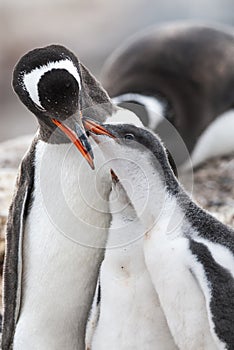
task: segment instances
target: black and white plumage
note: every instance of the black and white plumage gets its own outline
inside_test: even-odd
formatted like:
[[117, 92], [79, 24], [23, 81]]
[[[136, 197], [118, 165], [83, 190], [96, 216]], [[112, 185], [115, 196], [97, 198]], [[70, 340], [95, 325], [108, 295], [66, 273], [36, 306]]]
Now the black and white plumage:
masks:
[[145, 263], [143, 251], [143, 235], [144, 229], [134, 210], [122, 185], [115, 177], [113, 177], [112, 186], [112, 190], [109, 197], [110, 209], [112, 216], [106, 248], [104, 260], [101, 265], [99, 278], [86, 332], [86, 349], [99, 350], [111, 349], [114, 350], [140, 349], [149, 350], [155, 349], [172, 350], [176, 350], [177, 348], [171, 335], [163, 312], [161, 307], [157, 293], [154, 288], [148, 271]]
[[[110, 219], [107, 201], [111, 185], [109, 173], [105, 173], [104, 169], [98, 169], [99, 155], [95, 155], [95, 171], [91, 170], [84, 157], [93, 168], [93, 155], [90, 144], [82, 126], [81, 114], [91, 116], [98, 121], [121, 119], [121, 110], [116, 108], [98, 82], [68, 49], [57, 44], [31, 51], [21, 58], [14, 70], [13, 86], [20, 99], [31, 112], [38, 118], [39, 128], [34, 140], [20, 167], [15, 193], [9, 213], [6, 238], [6, 256], [4, 268], [4, 304], [2, 346], [2, 350], [17, 349], [84, 349], [85, 327], [94, 292], [100, 264], [103, 258], [105, 241]], [[138, 120], [131, 112], [128, 117]], [[122, 111], [125, 119], [126, 111]]]
[[172, 335], [179, 349], [183, 350], [210, 349], [233, 349], [234, 339], [234, 233], [232, 229], [224, 225], [194, 203], [185, 192], [176, 179], [169, 164], [164, 147], [158, 138], [149, 131], [129, 125], [110, 126], [106, 124], [106, 128], [115, 138], [107, 138], [103, 136], [93, 135], [109, 164], [120, 180], [145, 230], [144, 241], [144, 255], [146, 264], [166, 318]]
[[[188, 158], [190, 153], [193, 165], [195, 166], [210, 157], [226, 154], [234, 150], [234, 143], [232, 133], [234, 124], [233, 97], [234, 75], [233, 70], [234, 58], [234, 37], [232, 28], [223, 26], [189, 22], [179, 22], [155, 26], [135, 35], [114, 51], [104, 66], [102, 77], [103, 86], [116, 103], [135, 112], [141, 119], [144, 125], [158, 133], [171, 153], [177, 165], [189, 167]], [[184, 148], [183, 141], [188, 151]]]

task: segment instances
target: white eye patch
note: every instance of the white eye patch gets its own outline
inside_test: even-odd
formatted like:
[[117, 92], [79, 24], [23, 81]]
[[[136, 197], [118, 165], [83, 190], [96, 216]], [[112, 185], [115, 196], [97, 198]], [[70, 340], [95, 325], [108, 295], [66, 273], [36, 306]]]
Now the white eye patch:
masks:
[[79, 86], [79, 89], [81, 89], [81, 80], [78, 72], [72, 61], [68, 59], [64, 60], [62, 60], [55, 62], [50, 62], [46, 65], [44, 65], [31, 71], [30, 73], [26, 73], [23, 78], [23, 82], [25, 87], [28, 92], [30, 97], [34, 103], [38, 105], [39, 107], [43, 108], [41, 105], [38, 92], [38, 84], [42, 76], [53, 69], [64, 69], [68, 71], [77, 81]]

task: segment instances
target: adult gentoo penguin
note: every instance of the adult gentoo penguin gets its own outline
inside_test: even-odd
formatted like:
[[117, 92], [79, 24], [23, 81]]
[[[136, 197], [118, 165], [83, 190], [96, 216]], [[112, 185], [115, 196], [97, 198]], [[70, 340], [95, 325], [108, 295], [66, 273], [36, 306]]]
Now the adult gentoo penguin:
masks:
[[139, 349], [150, 350], [154, 349], [173, 350], [178, 349], [171, 335], [163, 312], [161, 307], [157, 293], [154, 288], [148, 271], [145, 264], [143, 252], [143, 235], [144, 229], [134, 210], [122, 185], [112, 171], [112, 190], [109, 197], [110, 209], [112, 216], [108, 237], [104, 259], [101, 265], [99, 279], [94, 300], [87, 327], [86, 336], [86, 349], [99, 350], [111, 349], [116, 350]]
[[[95, 79], [70, 51], [57, 44], [31, 51], [20, 59], [14, 70], [13, 86], [20, 99], [37, 118], [39, 126], [38, 132], [20, 167], [15, 194], [10, 210], [6, 234], [7, 247], [4, 271], [4, 307], [2, 345], [2, 350], [17, 349], [84, 349], [85, 327], [95, 288], [100, 264], [103, 258], [103, 250], [98, 248], [104, 246], [110, 218], [107, 201], [111, 183], [100, 168], [97, 174], [89, 166], [93, 167], [92, 151], [82, 125], [81, 113], [90, 115], [102, 122], [108, 117], [119, 119], [122, 114], [111, 103], [106, 93]], [[98, 170], [98, 153], [95, 157], [96, 170]], [[83, 161], [84, 157], [90, 162]]]
[[194, 203], [179, 184], [173, 173], [168, 161], [164, 147], [158, 138], [149, 131], [130, 125], [105, 126], [106, 130], [113, 135], [110, 139], [96, 134], [101, 134], [92, 123], [90, 127], [94, 138], [98, 143], [109, 165], [113, 170], [122, 184], [145, 230], [144, 241], [144, 255], [146, 264], [166, 318], [170, 330], [179, 349], [187, 350], [206, 349], [233, 349], [234, 339], [234, 330], [233, 326], [234, 314], [234, 233], [232, 229], [224, 225]]
[[[152, 27], [135, 35], [114, 51], [103, 67], [102, 82], [104, 87], [115, 102], [122, 106], [133, 110], [140, 116], [144, 124], [159, 134], [174, 158], [177, 165], [188, 166], [186, 161], [190, 153], [194, 167], [209, 157], [225, 154], [234, 150], [234, 139], [232, 133], [234, 125], [233, 95], [234, 77], [234, 41], [233, 30], [219, 25], [211, 25], [188, 22], [176, 22]], [[179, 136], [172, 127], [173, 125], [183, 140], [189, 152], [185, 152]]]

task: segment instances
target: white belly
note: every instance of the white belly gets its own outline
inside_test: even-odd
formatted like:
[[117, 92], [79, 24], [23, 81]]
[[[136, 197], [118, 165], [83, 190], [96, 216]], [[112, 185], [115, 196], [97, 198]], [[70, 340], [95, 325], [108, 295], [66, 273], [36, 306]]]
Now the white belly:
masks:
[[204, 296], [196, 280], [189, 270], [191, 254], [189, 254], [188, 244], [188, 240], [182, 237], [182, 232], [179, 237], [172, 238], [161, 230], [160, 223], [148, 233], [145, 239], [144, 249], [145, 259], [151, 278], [157, 292], [171, 332], [180, 350], [217, 350], [217, 348], [211, 334], [209, 325]]
[[[107, 349], [116, 350], [134, 350], [139, 349], [150, 350], [155, 349], [162, 350], [173, 350], [177, 349], [172, 338], [159, 302], [158, 297], [151, 282], [150, 277], [145, 265], [143, 253], [143, 239], [138, 236], [143, 233], [143, 229], [139, 221], [136, 221], [126, 229], [127, 225], [113, 233], [110, 231], [108, 243], [115, 242], [116, 246], [116, 238], [124, 235], [132, 239], [134, 235], [139, 239], [134, 243], [126, 242], [125, 246], [106, 250], [105, 258], [102, 264], [100, 277], [101, 285], [101, 297], [100, 314], [98, 324], [94, 335], [91, 350], [103, 350]], [[120, 227], [120, 221], [117, 220], [112, 223], [112, 227]]]
[[106, 200], [95, 202], [95, 185], [99, 189], [105, 188], [106, 193], [102, 190], [103, 199], [108, 198], [108, 186], [99, 185], [99, 180], [95, 184], [95, 173], [85, 163], [81, 162], [81, 157], [76, 149], [70, 145], [50, 145], [40, 142], [37, 148], [37, 155], [35, 173], [35, 186], [33, 205], [26, 223], [23, 244], [23, 270], [21, 307], [14, 340], [14, 349], [58, 350], [62, 349], [71, 350], [84, 348], [84, 337], [86, 321], [93, 294], [95, 289], [99, 266], [102, 260], [103, 250], [97, 248], [105, 245], [107, 230], [109, 223], [108, 204]]

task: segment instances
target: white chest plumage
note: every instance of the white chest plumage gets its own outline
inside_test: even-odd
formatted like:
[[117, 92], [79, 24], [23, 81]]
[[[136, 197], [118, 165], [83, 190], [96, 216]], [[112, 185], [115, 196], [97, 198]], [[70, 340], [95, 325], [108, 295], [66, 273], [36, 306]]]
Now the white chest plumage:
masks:
[[[102, 172], [96, 173], [91, 170], [74, 147], [70, 144], [64, 145], [49, 145], [40, 141], [36, 147], [34, 192], [31, 210], [25, 225], [23, 244], [23, 266], [21, 306], [14, 339], [14, 349], [24, 349], [53, 350], [64, 349], [71, 350], [84, 348], [84, 340], [85, 324], [95, 287], [99, 266], [102, 260], [103, 250], [99, 248], [105, 245], [109, 216], [107, 207], [108, 185], [102, 187]], [[94, 196], [95, 190], [100, 191], [99, 196]]]
[[[105, 258], [101, 267], [100, 277], [101, 299], [100, 304], [99, 317], [96, 328], [91, 343], [92, 350], [119, 349], [123, 350], [138, 349], [150, 350], [155, 349], [172, 350], [177, 349], [169, 330], [156, 293], [145, 265], [143, 253], [143, 240], [142, 235], [144, 229], [137, 217], [132, 207], [128, 205], [124, 210], [114, 213], [109, 233], [108, 242], [109, 249], [106, 250]], [[118, 241], [125, 245], [117, 246]], [[87, 342], [87, 349], [90, 344]], [[95, 310], [92, 311], [95, 316]], [[91, 318], [90, 322], [92, 322], [92, 313]], [[115, 206], [115, 209], [120, 209]]]
[[217, 350], [218, 348], [213, 339], [210, 329], [205, 299], [198, 282], [191, 271], [191, 267], [198, 264], [195, 260], [190, 251], [188, 245], [188, 239], [184, 237], [182, 230], [183, 214], [178, 207], [175, 212], [174, 222], [180, 225], [175, 225], [174, 230], [169, 230], [169, 222], [167, 216], [161, 218], [157, 223], [147, 234], [144, 241], [144, 253], [146, 264], [155, 288], [156, 289], [171, 332], [179, 349], [184, 350]]

